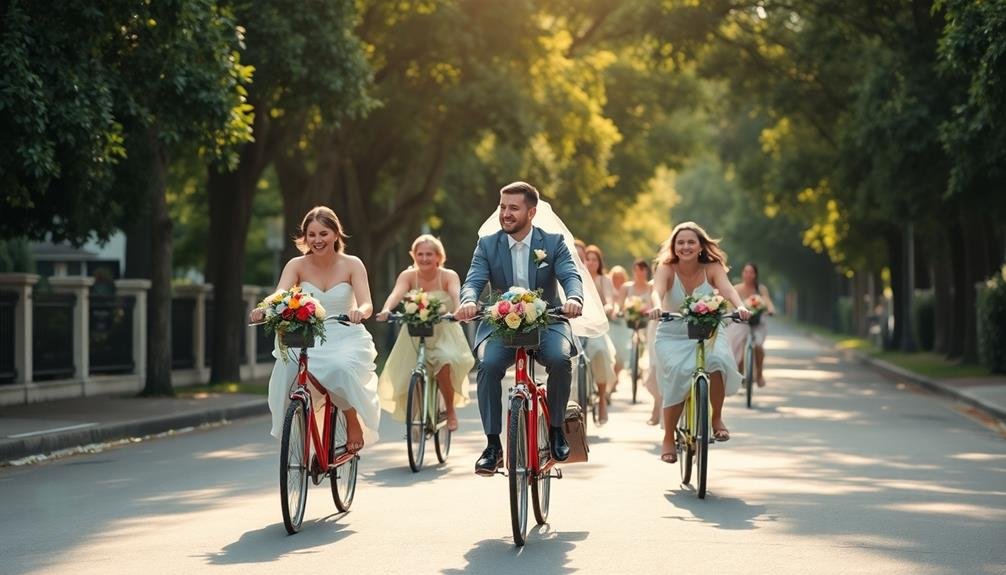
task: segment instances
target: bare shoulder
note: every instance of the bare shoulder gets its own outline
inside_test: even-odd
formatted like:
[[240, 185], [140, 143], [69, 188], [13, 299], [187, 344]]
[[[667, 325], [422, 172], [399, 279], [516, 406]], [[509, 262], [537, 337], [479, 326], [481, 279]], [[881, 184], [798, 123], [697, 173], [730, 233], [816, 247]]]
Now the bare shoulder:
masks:
[[445, 278], [449, 281], [460, 281], [460, 277], [458, 273], [454, 270], [447, 268], [442, 268], [442, 272]]

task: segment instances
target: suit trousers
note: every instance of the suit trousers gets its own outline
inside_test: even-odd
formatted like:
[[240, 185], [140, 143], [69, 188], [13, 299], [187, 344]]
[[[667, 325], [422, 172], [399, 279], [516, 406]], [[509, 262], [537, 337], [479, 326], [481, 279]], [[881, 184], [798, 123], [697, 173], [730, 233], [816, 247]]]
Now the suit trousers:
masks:
[[[485, 433], [491, 435], [502, 433], [502, 380], [508, 368], [514, 365], [516, 350], [504, 346], [498, 339], [490, 338], [484, 343], [484, 352], [477, 374], [477, 390], [478, 404]], [[548, 374], [547, 385], [548, 408], [550, 417], [550, 426], [561, 427], [564, 421], [566, 407], [570, 394], [572, 366], [572, 348], [570, 342], [562, 333], [552, 330], [544, 330], [541, 335], [541, 344], [535, 355], [536, 362], [544, 366]]]

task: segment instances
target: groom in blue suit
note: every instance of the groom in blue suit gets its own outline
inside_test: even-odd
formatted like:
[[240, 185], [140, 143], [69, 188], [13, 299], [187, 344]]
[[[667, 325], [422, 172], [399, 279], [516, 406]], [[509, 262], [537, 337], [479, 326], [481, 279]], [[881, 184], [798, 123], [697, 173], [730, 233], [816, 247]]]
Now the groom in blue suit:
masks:
[[[583, 283], [561, 234], [548, 233], [532, 225], [539, 198], [538, 190], [526, 182], [513, 182], [500, 190], [499, 219], [502, 231], [479, 239], [466, 279], [461, 289], [461, 305], [455, 315], [460, 320], [472, 319], [478, 311], [477, 300], [488, 282], [491, 290], [505, 291], [513, 285], [532, 290], [541, 289], [549, 307], [562, 306], [566, 317], [577, 317], [582, 312]], [[506, 371], [515, 362], [515, 354], [496, 339], [489, 339], [492, 327], [484, 320], [477, 330], [476, 349], [485, 342], [485, 347], [477, 378], [479, 407], [488, 445], [476, 463], [476, 474], [492, 476], [503, 463], [501, 381]], [[561, 462], [569, 457], [569, 448], [562, 430], [566, 405], [570, 394], [573, 335], [569, 324], [565, 321], [552, 323], [541, 336], [541, 344], [536, 357], [548, 372], [547, 390], [550, 418], [552, 457]], [[560, 301], [558, 290], [560, 284], [567, 297], [565, 303]]]

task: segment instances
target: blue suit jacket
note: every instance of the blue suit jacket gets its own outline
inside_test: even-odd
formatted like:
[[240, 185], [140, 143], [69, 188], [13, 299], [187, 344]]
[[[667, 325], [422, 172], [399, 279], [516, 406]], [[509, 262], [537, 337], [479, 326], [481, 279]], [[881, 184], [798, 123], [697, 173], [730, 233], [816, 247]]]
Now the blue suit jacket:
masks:
[[[528, 256], [529, 286], [531, 290], [542, 289], [542, 295], [551, 307], [562, 305], [557, 287], [561, 285], [567, 298], [577, 297], [582, 303], [584, 298], [582, 280], [561, 235], [548, 233], [534, 226], [530, 235], [531, 249]], [[460, 294], [461, 302], [476, 302], [487, 283], [493, 291], [505, 291], [514, 284], [512, 258], [507, 234], [502, 231], [480, 238], [477, 243], [471, 264]], [[478, 327], [475, 348], [482, 344], [491, 334], [491, 325], [484, 320]], [[562, 334], [573, 344], [572, 333], [567, 321], [550, 325], [548, 330]], [[535, 263], [534, 250], [544, 250], [546, 255], [542, 263]]]

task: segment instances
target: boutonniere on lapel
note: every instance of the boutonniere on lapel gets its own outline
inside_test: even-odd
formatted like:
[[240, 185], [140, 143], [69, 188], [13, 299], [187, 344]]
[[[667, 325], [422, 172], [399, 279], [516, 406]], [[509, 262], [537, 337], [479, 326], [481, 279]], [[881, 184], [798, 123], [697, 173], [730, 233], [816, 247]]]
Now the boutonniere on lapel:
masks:
[[547, 254], [545, 250], [541, 249], [535, 249], [533, 253], [535, 263], [539, 269], [548, 266], [548, 263], [544, 260], [546, 260]]

